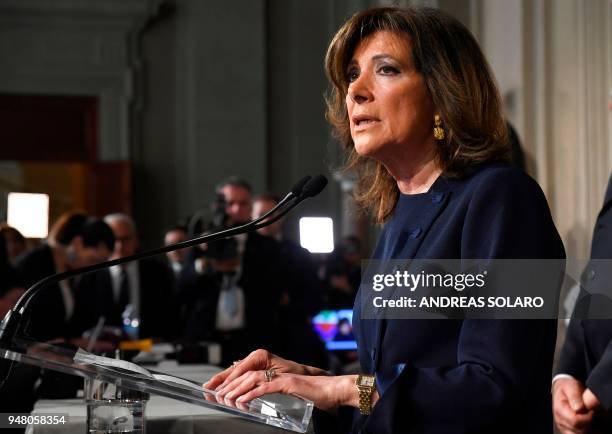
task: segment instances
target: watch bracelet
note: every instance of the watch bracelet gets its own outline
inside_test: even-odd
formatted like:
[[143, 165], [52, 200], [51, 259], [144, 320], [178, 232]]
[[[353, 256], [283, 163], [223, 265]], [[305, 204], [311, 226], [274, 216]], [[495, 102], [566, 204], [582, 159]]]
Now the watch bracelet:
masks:
[[373, 389], [362, 387], [358, 387], [359, 405], [359, 410], [362, 415], [369, 415], [371, 411], [372, 405], [372, 399]]

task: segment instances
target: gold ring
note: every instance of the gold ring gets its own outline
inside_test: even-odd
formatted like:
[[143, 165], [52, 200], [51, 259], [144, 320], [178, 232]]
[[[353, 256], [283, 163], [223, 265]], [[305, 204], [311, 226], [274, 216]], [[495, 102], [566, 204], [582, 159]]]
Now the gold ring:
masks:
[[271, 382], [272, 380], [276, 375], [276, 369], [272, 368], [270, 368], [264, 372], [265, 376], [267, 382]]
[[232, 363], [232, 367], [235, 368], [242, 360], [243, 359], [238, 359], [240, 360], [237, 360]]

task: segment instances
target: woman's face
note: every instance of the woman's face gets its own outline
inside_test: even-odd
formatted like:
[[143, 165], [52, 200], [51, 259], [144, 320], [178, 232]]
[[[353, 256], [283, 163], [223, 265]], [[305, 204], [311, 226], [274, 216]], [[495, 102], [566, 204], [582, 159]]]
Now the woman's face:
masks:
[[363, 156], [368, 156], [384, 161], [392, 156], [413, 154], [424, 147], [433, 146], [433, 127], [434, 107], [433, 102], [421, 76], [416, 70], [412, 59], [411, 48], [406, 38], [388, 31], [379, 31], [364, 39], [356, 48], [347, 69], [347, 76], [349, 83], [346, 102], [350, 125], [350, 129], [356, 152]]

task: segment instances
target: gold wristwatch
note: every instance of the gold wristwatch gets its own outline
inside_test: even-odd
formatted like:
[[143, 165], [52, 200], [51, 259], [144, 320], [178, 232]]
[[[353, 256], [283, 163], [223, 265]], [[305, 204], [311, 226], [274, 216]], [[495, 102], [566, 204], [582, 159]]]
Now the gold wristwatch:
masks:
[[375, 376], [371, 375], [363, 375], [359, 374], [357, 378], [355, 383], [357, 387], [358, 391], [359, 399], [359, 410], [362, 415], [368, 415], [371, 413], [372, 405], [372, 396], [375, 390]]

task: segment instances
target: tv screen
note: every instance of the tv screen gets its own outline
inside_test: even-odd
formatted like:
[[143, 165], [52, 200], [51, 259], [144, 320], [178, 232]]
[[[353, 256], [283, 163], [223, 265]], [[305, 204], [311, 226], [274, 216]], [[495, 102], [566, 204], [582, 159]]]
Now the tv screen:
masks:
[[343, 309], [341, 310], [324, 310], [318, 313], [312, 320], [313, 326], [317, 333], [325, 343], [327, 349], [331, 351], [338, 351], [357, 350], [357, 344], [353, 335], [352, 322], [352, 317], [353, 313], [351, 309]]

